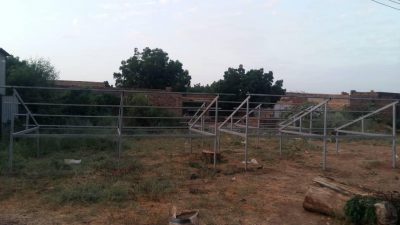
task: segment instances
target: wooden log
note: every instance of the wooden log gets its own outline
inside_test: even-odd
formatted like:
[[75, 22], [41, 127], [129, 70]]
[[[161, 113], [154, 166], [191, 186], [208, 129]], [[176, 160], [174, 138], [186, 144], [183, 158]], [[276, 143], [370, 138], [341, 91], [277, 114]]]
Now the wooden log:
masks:
[[303, 204], [304, 209], [309, 211], [321, 213], [327, 215], [334, 216], [340, 218], [345, 218], [344, 207], [349, 199], [350, 200], [353, 196], [358, 195], [364, 196], [369, 194], [367, 191], [360, 188], [352, 187], [338, 182], [332, 179], [323, 177], [318, 177], [313, 180], [313, 184], [309, 188], [306, 194]]

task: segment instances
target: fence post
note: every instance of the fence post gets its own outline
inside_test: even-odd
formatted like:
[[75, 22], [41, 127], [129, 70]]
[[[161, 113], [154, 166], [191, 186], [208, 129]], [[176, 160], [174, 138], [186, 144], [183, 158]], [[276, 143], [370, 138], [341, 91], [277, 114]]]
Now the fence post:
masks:
[[122, 142], [122, 135], [123, 117], [123, 113], [124, 107], [123, 105], [124, 91], [121, 91], [120, 96], [120, 105], [119, 109], [118, 126], [118, 166], [119, 168], [121, 154]]
[[395, 168], [396, 168], [397, 148], [396, 150], [396, 105], [398, 104], [394, 104], [393, 107], [393, 126], [392, 130], [393, 134], [392, 143], [392, 167]]
[[248, 156], [248, 131], [249, 115], [249, 99], [247, 99], [246, 106], [246, 119], [245, 136], [245, 169], [247, 172]]
[[324, 127], [323, 144], [323, 170], [326, 170], [326, 162], [327, 146], [327, 103], [325, 103], [324, 108]]
[[8, 165], [9, 173], [13, 172], [12, 171], [13, 163], [13, 150], [14, 135], [13, 137], [14, 129], [14, 123], [15, 115], [13, 112], [11, 118], [10, 136], [9, 143], [8, 160]]
[[259, 146], [260, 138], [260, 128], [261, 112], [261, 105], [259, 105], [258, 111], [257, 126], [257, 148], [261, 146]]
[[[213, 168], [216, 169], [217, 153], [217, 149], [219, 153], [219, 137], [218, 120], [218, 100], [220, 99], [217, 99], [215, 103], [215, 115], [214, 128], [215, 126], [214, 133], [215, 133], [214, 146], [213, 164]], [[217, 97], [219, 97], [218, 95]]]

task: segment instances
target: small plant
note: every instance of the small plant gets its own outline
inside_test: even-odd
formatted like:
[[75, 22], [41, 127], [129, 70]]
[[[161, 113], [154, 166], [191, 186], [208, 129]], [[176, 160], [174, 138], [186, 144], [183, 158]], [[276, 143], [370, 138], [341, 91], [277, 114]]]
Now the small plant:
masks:
[[345, 208], [345, 214], [348, 219], [353, 223], [357, 225], [371, 225], [376, 224], [377, 217], [376, 217], [374, 204], [378, 202], [378, 201], [375, 197], [359, 196], [355, 196], [346, 203]]

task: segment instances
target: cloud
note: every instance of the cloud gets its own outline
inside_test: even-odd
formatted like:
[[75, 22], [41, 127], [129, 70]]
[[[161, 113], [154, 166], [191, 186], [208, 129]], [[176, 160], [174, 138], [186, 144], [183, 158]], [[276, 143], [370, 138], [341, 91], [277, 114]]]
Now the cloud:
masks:
[[73, 25], [76, 26], [78, 25], [79, 21], [79, 19], [78, 18], [74, 18], [72, 22]]
[[264, 7], [268, 9], [272, 9], [277, 7], [276, 6], [280, 4], [280, 0], [266, 0], [264, 4]]

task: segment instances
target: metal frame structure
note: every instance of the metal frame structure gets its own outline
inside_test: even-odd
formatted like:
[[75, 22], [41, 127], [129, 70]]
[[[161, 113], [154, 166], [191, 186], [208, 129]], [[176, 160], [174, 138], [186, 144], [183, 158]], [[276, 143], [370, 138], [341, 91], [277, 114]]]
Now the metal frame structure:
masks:
[[[160, 94], [204, 95], [213, 96], [194, 102], [199, 106], [176, 106], [132, 105], [126, 101], [130, 94], [157, 93], [157, 91], [139, 90], [104, 89], [67, 88], [49, 87], [22, 87], [4, 86], [13, 89], [13, 97], [17, 100], [17, 104], [24, 112], [13, 113], [10, 122], [10, 141], [8, 151], [9, 156], [8, 163], [11, 171], [13, 164], [13, 151], [15, 138], [36, 138], [37, 156], [40, 151], [40, 137], [70, 137], [74, 138], [85, 137], [111, 137], [117, 141], [117, 156], [119, 161], [122, 151], [124, 138], [131, 137], [171, 137], [190, 138], [190, 149], [192, 153], [192, 139], [198, 137], [202, 138], [209, 137], [213, 138], [214, 152], [214, 169], [216, 165], [216, 157], [220, 147], [220, 136], [222, 132], [244, 138], [245, 167], [247, 171], [248, 163], [248, 140], [250, 135], [255, 135], [249, 130], [257, 132], [257, 147], [261, 136], [267, 131], [279, 138], [279, 151], [282, 156], [282, 144], [284, 136], [307, 138], [323, 139], [322, 168], [326, 170], [327, 144], [328, 138], [336, 138], [336, 151], [339, 152], [339, 139], [350, 137], [365, 137], [392, 138], [392, 167], [396, 168], [396, 108], [398, 100], [378, 109], [365, 111], [360, 110], [348, 112], [355, 113], [367, 113], [363, 116], [351, 121], [340, 121], [341, 127], [328, 127], [329, 118], [328, 113], [336, 111], [327, 107], [332, 98], [324, 100], [299, 112], [295, 112], [296, 103], [292, 103], [281, 109], [271, 108], [277, 103], [272, 101], [264, 102], [251, 102], [250, 99], [254, 96], [263, 97], [286, 97], [291, 95], [250, 94], [242, 101], [222, 101], [220, 96], [231, 94], [162, 92]], [[119, 99], [119, 104], [95, 104], [35, 102], [25, 102], [19, 91], [21, 89], [68, 91], [91, 91], [97, 93], [110, 93]], [[392, 134], [377, 134], [365, 132], [363, 120], [393, 106]], [[82, 108], [95, 107], [106, 109], [112, 109], [112, 114], [103, 115], [35, 113], [34, 109], [39, 107], [78, 107]], [[111, 120], [110, 124], [103, 125], [95, 124], [50, 124], [41, 122], [43, 118], [65, 118]], [[188, 114], [165, 116], [137, 115], [131, 113], [130, 109], [144, 109], [147, 108], [165, 110], [186, 110]], [[180, 125], [148, 125], [144, 126], [134, 125], [129, 126], [127, 121], [132, 119], [137, 120], [178, 120]], [[261, 122], [261, 112], [280, 112], [279, 117], [272, 116], [263, 119], [265, 123]], [[361, 122], [361, 132], [351, 131], [344, 129], [358, 122]], [[23, 129], [16, 130], [15, 118], [25, 118]], [[323, 127], [317, 127], [312, 123], [320, 119], [315, 116], [316, 112], [322, 117]], [[231, 109], [222, 109], [218, 107], [220, 103], [236, 105]], [[250, 126], [249, 121], [252, 115], [257, 118], [257, 125]], [[80, 132], [63, 132], [66, 130], [77, 130]], [[107, 133], [96, 132], [92, 130], [103, 130]], [[378, 100], [365, 98], [353, 98], [365, 100]], [[382, 101], [389, 101], [389, 99], [378, 99]], [[250, 105], [257, 105], [251, 109]], [[293, 114], [287, 118], [289, 112]], [[49, 130], [58, 132], [45, 132]], [[304, 126], [308, 121], [309, 125]], [[331, 131], [337, 134], [330, 134]]]
[[[281, 123], [279, 128], [280, 148], [280, 155], [282, 155], [282, 138], [283, 134], [297, 135], [301, 137], [317, 138], [321, 138], [323, 141], [322, 165], [323, 170], [327, 169], [326, 168], [326, 164], [327, 142], [327, 108], [328, 102], [332, 99], [327, 99], [322, 102], [312, 107], [310, 107], [296, 114], [287, 120]], [[318, 134], [312, 133], [312, 126], [313, 112], [321, 108], [323, 106], [323, 121], [324, 125], [323, 130], [323, 134]], [[304, 117], [310, 116], [310, 132], [303, 132], [303, 124], [302, 122]], [[299, 121], [299, 126], [295, 126], [297, 121]], [[293, 129], [298, 129], [298, 131], [293, 131]]]
[[[244, 163], [245, 161], [245, 170], [247, 170], [248, 164], [248, 143], [249, 115], [249, 108], [250, 100], [251, 96], [249, 96], [228, 116], [218, 127], [219, 132], [227, 133], [233, 135], [238, 136], [244, 138], [245, 144], [244, 150], [245, 158]], [[246, 108], [246, 114], [244, 115], [245, 119], [245, 126], [244, 124], [245, 133], [241, 133], [233, 130], [233, 125], [238, 125], [237, 123], [233, 123], [233, 118], [236, 114], [244, 105]], [[230, 130], [228, 129], [223, 128], [228, 122], [229, 120], [231, 124], [230, 126]], [[237, 121], [239, 122], [244, 118], [242, 117]]]
[[[400, 101], [396, 101], [389, 104], [369, 113], [358, 118], [335, 129], [336, 135], [335, 137], [336, 141], [336, 153], [340, 152], [339, 151], [339, 142], [340, 134], [347, 134], [363, 136], [368, 137], [389, 138], [392, 139], [392, 167], [396, 169], [396, 159], [397, 155], [396, 144], [396, 107], [399, 102]], [[365, 125], [364, 120], [383, 111], [390, 108], [392, 108], [392, 134], [388, 134], [374, 133], [365, 132]], [[357, 131], [343, 130], [343, 129], [355, 124], [355, 123], [360, 122], [361, 122], [361, 131]]]
[[[214, 137], [214, 148], [213, 165], [215, 169], [216, 167], [217, 155], [219, 140], [219, 136], [217, 127], [218, 121], [218, 102], [219, 96], [216, 96], [206, 107], [204, 102], [193, 116], [188, 123], [189, 127], [190, 134], [192, 133], [190, 132], [195, 132], [200, 134], [202, 135]], [[214, 126], [214, 132], [209, 132], [205, 131], [205, 117], [206, 113], [210, 111], [210, 110], [213, 105], [215, 105]], [[190, 147], [191, 153], [192, 151], [192, 136], [190, 135]], [[199, 122], [200, 120], [200, 125], [196, 127], [196, 123]], [[200, 115], [199, 114], [198, 116], [199, 112], [201, 112]]]

